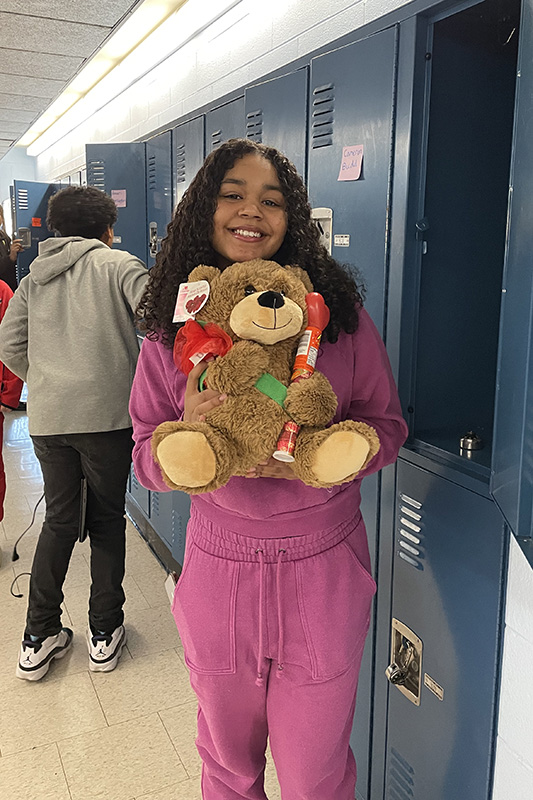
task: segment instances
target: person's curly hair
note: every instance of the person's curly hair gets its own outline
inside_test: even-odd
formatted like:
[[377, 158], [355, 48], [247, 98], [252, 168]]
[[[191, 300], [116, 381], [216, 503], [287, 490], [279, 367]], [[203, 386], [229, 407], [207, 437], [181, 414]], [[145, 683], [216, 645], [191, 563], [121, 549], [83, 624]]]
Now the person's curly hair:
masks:
[[185, 282], [192, 269], [201, 264], [218, 266], [217, 255], [212, 246], [213, 223], [220, 187], [224, 177], [238, 159], [255, 152], [270, 161], [275, 168], [286, 203], [287, 219], [287, 232], [281, 247], [271, 258], [281, 265], [299, 266], [308, 272], [315, 290], [322, 294], [331, 312], [331, 319], [323, 335], [331, 342], [335, 342], [341, 330], [354, 333], [358, 324], [357, 307], [363, 303], [363, 292], [348, 271], [334, 260], [320, 243], [318, 230], [312, 219], [306, 188], [292, 163], [276, 149], [244, 139], [230, 139], [208, 156], [176, 208], [154, 265], [151, 270], [147, 287], [137, 310], [140, 327], [147, 331], [148, 338], [155, 340], [161, 338], [166, 347], [171, 348], [177, 331], [183, 323], [175, 324], [172, 320], [179, 284]]
[[113, 227], [117, 219], [117, 210], [115, 202], [104, 192], [94, 187], [68, 186], [52, 196], [49, 201], [46, 221], [49, 229], [55, 231], [64, 237], [71, 236], [100, 239], [109, 227]]

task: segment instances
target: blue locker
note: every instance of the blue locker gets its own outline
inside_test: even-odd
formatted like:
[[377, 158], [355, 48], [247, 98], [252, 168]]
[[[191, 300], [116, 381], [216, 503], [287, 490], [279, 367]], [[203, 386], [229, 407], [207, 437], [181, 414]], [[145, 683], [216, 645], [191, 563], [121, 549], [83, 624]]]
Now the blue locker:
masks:
[[308, 70], [305, 68], [245, 89], [246, 138], [277, 148], [289, 158], [305, 182], [306, 174], [307, 108]]
[[208, 112], [205, 116], [205, 133], [206, 155], [228, 139], [245, 137], [246, 133], [244, 102], [244, 96], [234, 100]]
[[172, 131], [172, 140], [174, 195], [174, 208], [178, 203], [204, 161], [205, 149], [204, 141], [205, 133], [205, 118], [201, 116], [176, 126]]
[[172, 552], [173, 537], [172, 516], [172, 502], [173, 500], [171, 492], [160, 492], [150, 491], [150, 523], [152, 527], [161, 538]]
[[54, 234], [46, 225], [48, 201], [61, 187], [57, 182], [53, 184], [37, 182], [15, 180], [12, 198], [13, 224], [14, 238], [19, 238], [23, 240], [24, 250], [18, 255], [16, 271], [18, 282], [29, 273], [30, 264], [38, 254], [38, 244]]
[[509, 199], [509, 219], [506, 256], [504, 269], [493, 452], [491, 492], [516, 537], [533, 565], [532, 529], [533, 525], [533, 354], [531, 347], [533, 332], [533, 271], [531, 267], [531, 255], [533, 251], [533, 197], [529, 180], [533, 167], [533, 138], [531, 134], [533, 121], [533, 9], [531, 3], [523, 3], [519, 55], [514, 137]]
[[154, 265], [157, 252], [161, 249], [161, 241], [166, 235], [166, 231], [172, 215], [172, 180], [171, 157], [171, 132], [167, 131], [154, 137], [146, 142], [146, 176], [147, 216], [146, 224], [147, 238], [147, 264], [149, 268]]
[[116, 201], [118, 212], [118, 217], [114, 230], [116, 248], [132, 253], [146, 263], [147, 259], [146, 214], [146, 187], [145, 183], [146, 167], [145, 143], [105, 143], [105, 144], [86, 144], [87, 184], [103, 190]]
[[[316, 58], [311, 61], [311, 91], [309, 111], [309, 192], [312, 206], [332, 209], [333, 258], [358, 268], [368, 289], [366, 307], [379, 329], [383, 332], [388, 242], [390, 180], [395, 79], [396, 31], [389, 28], [376, 35]], [[354, 726], [351, 741], [358, 767], [357, 797], [364, 799], [369, 796], [370, 733], [372, 729], [374, 621], [367, 640], [361, 669]], [[373, 565], [377, 564], [379, 548], [378, 513], [380, 477], [372, 475], [363, 481], [361, 507], [366, 526]], [[364, 146], [361, 176], [357, 181], [339, 181], [344, 146], [360, 145]], [[343, 237], [343, 246], [335, 246], [335, 235], [349, 236], [349, 245]]]
[[[375, 35], [311, 60], [311, 92], [309, 114], [309, 190], [312, 206], [333, 209], [333, 240], [332, 255], [338, 260], [358, 269], [367, 288], [366, 307], [379, 329], [383, 332], [390, 204], [392, 135], [395, 82], [396, 30], [388, 29]], [[364, 145], [360, 177], [356, 180], [340, 180], [344, 147]]]
[[[389, 696], [386, 787], [386, 800], [439, 800], [443, 798], [489, 800], [492, 763], [492, 746], [497, 718], [496, 698], [503, 596], [503, 570], [507, 542], [500, 513], [491, 500], [401, 459], [398, 463], [395, 556], [392, 616], [408, 627], [422, 642], [421, 656], [412, 672], [413, 682], [410, 698], [391, 685]], [[378, 671], [375, 679], [382, 683], [387, 678]]]
[[190, 514], [190, 496], [182, 492], [177, 491], [172, 493], [172, 555], [179, 564], [183, 565], [184, 559], [186, 536], [186, 529]]
[[156, 492], [150, 491], [150, 513], [149, 524], [162, 540], [175, 560], [183, 566], [187, 523], [190, 515], [190, 497], [186, 494], [178, 491], [170, 492]]
[[136, 476], [132, 465], [130, 472], [130, 494], [140, 508], [147, 519], [150, 517], [150, 491], [141, 485]]

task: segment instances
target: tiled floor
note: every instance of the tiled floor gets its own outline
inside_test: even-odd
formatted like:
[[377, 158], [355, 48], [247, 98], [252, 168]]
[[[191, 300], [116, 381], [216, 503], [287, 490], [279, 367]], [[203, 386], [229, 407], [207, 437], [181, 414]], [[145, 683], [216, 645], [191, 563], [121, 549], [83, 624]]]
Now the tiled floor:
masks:
[[[14, 587], [25, 595], [21, 600], [11, 596], [10, 587], [15, 575], [29, 570], [44, 511], [42, 502], [38, 508], [35, 523], [18, 545], [19, 561], [11, 562], [13, 543], [31, 521], [32, 511], [42, 492], [42, 478], [27, 431], [27, 417], [21, 413], [12, 413], [5, 418], [4, 457], [7, 476], [7, 492], [4, 521], [0, 525], [1, 562], [0, 573], [0, 797], [4, 800], [199, 800], [201, 796], [199, 784], [200, 762], [195, 747], [196, 705], [164, 586], [166, 574], [134, 527], [128, 522], [125, 591], [128, 644], [114, 673], [89, 673], [85, 640], [89, 578], [89, 543], [76, 544], [64, 589], [65, 597], [63, 621], [74, 629], [74, 646], [64, 659], [53, 663], [48, 674], [40, 682], [32, 683], [16, 679], [14, 672], [25, 617], [28, 576], [22, 576]], [[267, 770], [266, 791], [270, 800], [280, 800], [279, 788], [271, 762]]]

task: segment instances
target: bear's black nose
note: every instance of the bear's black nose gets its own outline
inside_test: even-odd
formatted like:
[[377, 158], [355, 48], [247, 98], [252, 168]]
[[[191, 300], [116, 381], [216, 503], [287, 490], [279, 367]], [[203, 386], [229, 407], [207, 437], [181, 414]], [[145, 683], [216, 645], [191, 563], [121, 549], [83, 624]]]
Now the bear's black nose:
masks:
[[277, 292], [271, 291], [266, 291], [261, 294], [258, 299], [259, 305], [275, 309], [282, 307], [284, 304], [284, 299], [283, 295]]

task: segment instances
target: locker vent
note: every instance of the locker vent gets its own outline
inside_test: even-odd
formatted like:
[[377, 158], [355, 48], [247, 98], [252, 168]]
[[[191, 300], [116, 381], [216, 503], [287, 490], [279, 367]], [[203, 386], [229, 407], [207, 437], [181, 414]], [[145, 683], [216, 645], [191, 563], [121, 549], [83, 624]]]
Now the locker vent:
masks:
[[262, 132], [263, 114], [262, 109], [258, 109], [258, 110], [251, 112], [246, 115], [246, 137], [251, 140], [260, 143], [262, 142]]
[[392, 747], [390, 751], [388, 782], [388, 789], [387, 800], [414, 800], [415, 796], [415, 772], [412, 766]]
[[87, 164], [87, 185], [104, 190], [105, 190], [105, 161], [101, 160], [90, 160]]
[[334, 84], [332, 83], [317, 87], [313, 91], [312, 132], [311, 130], [312, 145], [312, 149], [316, 149], [321, 147], [333, 145], [334, 99]]
[[18, 203], [18, 208], [21, 210], [28, 210], [29, 206], [28, 197], [28, 190], [20, 188], [17, 193]]
[[182, 142], [177, 145], [176, 150], [176, 165], [177, 183], [185, 182], [186, 178], [185, 151], [185, 142]]
[[151, 510], [153, 511], [155, 516], [159, 516], [160, 512], [159, 493], [155, 491], [150, 493]]
[[214, 151], [222, 142], [222, 132], [220, 128], [219, 130], [211, 132], [211, 150]]
[[157, 187], [156, 156], [151, 154], [148, 159], [148, 187], [149, 191], [155, 191]]
[[398, 520], [397, 531], [397, 556], [418, 570], [423, 570], [425, 557], [423, 525], [423, 516], [422, 503], [403, 493], [399, 493], [397, 515]]

